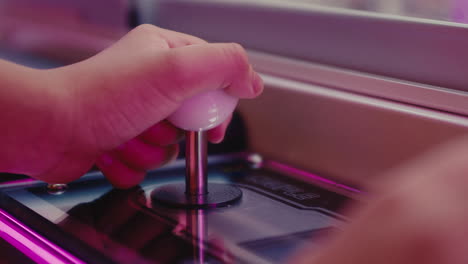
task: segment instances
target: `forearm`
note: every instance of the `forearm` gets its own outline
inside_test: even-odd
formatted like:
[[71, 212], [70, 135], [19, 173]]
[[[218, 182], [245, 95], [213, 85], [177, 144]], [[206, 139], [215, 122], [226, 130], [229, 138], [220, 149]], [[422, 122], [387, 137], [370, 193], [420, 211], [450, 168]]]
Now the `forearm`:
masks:
[[59, 155], [44, 155], [54, 151], [59, 151], [58, 146], [65, 144], [66, 139], [61, 135], [60, 120], [61, 116], [66, 116], [65, 107], [60, 106], [60, 99], [63, 95], [56, 84], [51, 82], [49, 71], [43, 71], [28, 68], [8, 62], [0, 60], [0, 118], [2, 125], [0, 132], [0, 171], [5, 172], [28, 174], [33, 175], [46, 169], [55, 162], [48, 159], [57, 159]]

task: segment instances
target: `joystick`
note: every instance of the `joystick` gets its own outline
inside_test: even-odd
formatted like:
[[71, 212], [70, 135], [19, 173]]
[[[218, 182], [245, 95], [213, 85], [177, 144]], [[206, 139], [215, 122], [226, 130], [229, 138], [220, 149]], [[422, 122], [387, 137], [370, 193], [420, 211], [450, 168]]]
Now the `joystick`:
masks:
[[155, 189], [151, 195], [153, 201], [168, 206], [183, 208], [210, 208], [226, 206], [237, 201], [241, 198], [242, 194], [240, 189], [232, 185], [217, 183], [208, 183], [207, 166], [207, 136], [206, 131], [215, 127], [225, 121], [234, 110], [238, 102], [238, 98], [233, 97], [220, 90], [215, 90], [195, 96], [185, 101], [168, 119], [172, 124], [186, 131], [186, 174], [185, 183], [180, 183], [168, 184]]

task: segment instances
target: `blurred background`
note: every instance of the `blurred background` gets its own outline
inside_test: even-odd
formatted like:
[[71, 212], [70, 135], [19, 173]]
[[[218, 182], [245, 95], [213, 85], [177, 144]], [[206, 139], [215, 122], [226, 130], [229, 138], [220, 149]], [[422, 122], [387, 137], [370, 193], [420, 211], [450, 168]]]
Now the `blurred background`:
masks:
[[[157, 20], [159, 3], [166, 1], [182, 1], [180, 0], [73, 0], [0, 0], [0, 57], [41, 68], [53, 67], [60, 64], [76, 62], [92, 55], [108, 46], [130, 29], [142, 23], [152, 23]], [[468, 23], [468, 1], [462, 0], [255, 0], [244, 1], [238, 0], [249, 4], [275, 2], [283, 2], [283, 4], [308, 5], [320, 8], [336, 9], [353, 12], [357, 10], [367, 12], [420, 18], [461, 23]], [[48, 59], [39, 61], [31, 60], [31, 56], [38, 56]], [[227, 0], [216, 0], [219, 4]]]

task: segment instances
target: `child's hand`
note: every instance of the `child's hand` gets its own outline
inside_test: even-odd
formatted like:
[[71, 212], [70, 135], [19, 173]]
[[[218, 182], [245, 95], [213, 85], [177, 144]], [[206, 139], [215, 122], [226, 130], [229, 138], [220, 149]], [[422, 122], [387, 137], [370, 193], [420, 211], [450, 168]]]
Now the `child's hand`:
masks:
[[[18, 129], [33, 129], [40, 124], [42, 132], [31, 139], [18, 137], [19, 140], [36, 140], [38, 146], [34, 146], [18, 151], [18, 160], [22, 160], [23, 169], [16, 166], [8, 172], [26, 173], [41, 180], [54, 183], [63, 183], [76, 179], [85, 173], [95, 162], [113, 184], [117, 187], [125, 188], [138, 184], [143, 178], [146, 170], [161, 165], [175, 157], [178, 151], [177, 144], [181, 137], [181, 131], [164, 120], [187, 98], [206, 91], [218, 89], [225, 89], [227, 93], [240, 98], [253, 98], [260, 94], [263, 88], [262, 80], [253, 70], [242, 47], [236, 44], [211, 44], [195, 37], [162, 29], [149, 25], [143, 25], [133, 30], [108, 49], [85, 61], [61, 68], [44, 71], [34, 71], [30, 74], [23, 73], [25, 78], [36, 78], [36, 89], [26, 94], [39, 103], [46, 114], [37, 121], [37, 125], [26, 121], [33, 114], [26, 111], [16, 119], [20, 125]], [[227, 122], [209, 132], [209, 139], [213, 142], [219, 142], [223, 138], [227, 123]], [[42, 97], [47, 98], [47, 103], [42, 102]], [[12, 149], [16, 146], [10, 143]]]

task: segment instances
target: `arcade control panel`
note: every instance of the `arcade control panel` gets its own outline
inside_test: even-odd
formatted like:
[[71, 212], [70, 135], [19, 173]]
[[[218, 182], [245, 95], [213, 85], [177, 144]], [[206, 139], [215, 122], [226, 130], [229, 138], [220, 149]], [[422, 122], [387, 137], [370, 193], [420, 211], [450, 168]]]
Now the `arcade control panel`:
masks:
[[184, 183], [186, 175], [184, 161], [180, 160], [166, 167], [151, 172], [139, 186], [128, 190], [115, 190], [99, 172], [89, 173], [81, 179], [66, 186], [52, 186], [36, 181], [24, 181], [2, 186], [0, 194], [0, 219], [9, 223], [11, 230], [22, 235], [27, 245], [35, 245], [35, 252], [24, 252], [34, 259], [43, 258], [41, 263], [47, 263], [47, 257], [58, 263], [283, 263], [300, 248], [308, 247], [312, 250], [319, 244], [320, 238], [338, 229], [344, 218], [337, 213], [358, 191], [311, 174], [274, 161], [262, 160], [258, 154], [244, 154], [212, 156], [208, 159], [207, 172], [209, 183], [229, 186], [241, 191], [241, 197], [221, 206], [190, 207], [160, 203], [155, 197], [155, 192], [165, 186]]

